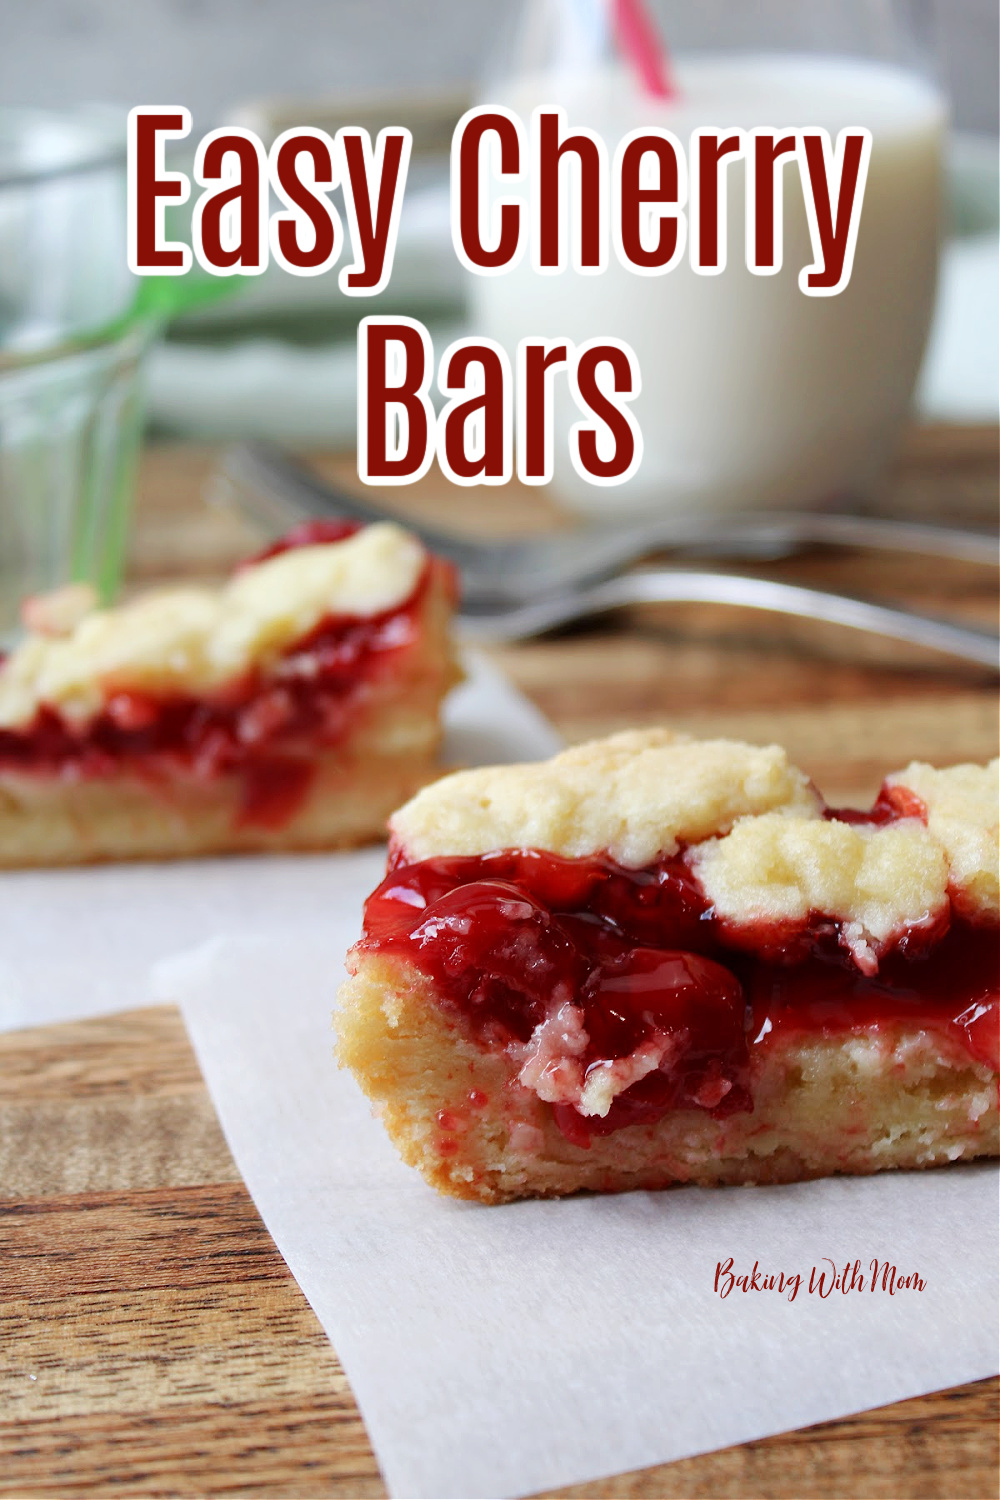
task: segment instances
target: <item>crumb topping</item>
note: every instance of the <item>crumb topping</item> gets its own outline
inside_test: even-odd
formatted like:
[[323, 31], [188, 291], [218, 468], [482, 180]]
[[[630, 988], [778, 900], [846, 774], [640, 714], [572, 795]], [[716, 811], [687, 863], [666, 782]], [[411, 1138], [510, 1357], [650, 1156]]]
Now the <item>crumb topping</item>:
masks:
[[909, 819], [884, 827], [853, 826], [842, 822], [765, 815], [740, 821], [727, 836], [707, 840], [690, 851], [689, 860], [718, 917], [738, 928], [767, 924], [801, 923], [814, 913], [844, 922], [844, 941], [862, 972], [874, 972], [879, 951], [900, 931], [933, 921], [946, 907], [949, 871], [944, 850], [919, 820]]
[[84, 722], [102, 709], [109, 692], [127, 691], [202, 696], [253, 669], [262, 669], [331, 614], [370, 618], [403, 603], [415, 589], [426, 557], [419, 543], [399, 526], [388, 523], [370, 526], [339, 542], [291, 549], [242, 570], [219, 589], [186, 587], [151, 592], [117, 608], [88, 612], [61, 635], [31, 633], [0, 667], [0, 729], [28, 725], [42, 704], [53, 706], [69, 721]]
[[628, 732], [573, 748], [543, 763], [481, 768], [451, 775], [423, 790], [391, 819], [392, 834], [411, 862], [447, 854], [478, 854], [501, 848], [530, 847], [576, 859], [604, 850], [625, 868], [640, 868], [691, 843], [728, 830], [740, 817], [768, 812], [820, 816], [822, 804], [803, 773], [790, 765], [780, 746], [755, 747], [731, 740], [697, 742], [664, 729]]
[[951, 889], [957, 905], [972, 916], [1000, 915], [1000, 842], [998, 838], [998, 807], [1000, 803], [1000, 761], [995, 760], [987, 765], [964, 764], [938, 770], [925, 763], [915, 763], [887, 779], [890, 786], [902, 786], [918, 795], [927, 810], [927, 828], [949, 857]]
[[392, 836], [408, 863], [448, 855], [478, 855], [501, 849], [531, 848], [574, 859], [605, 853], [627, 869], [640, 869], [689, 846], [689, 860], [716, 912], [733, 930], [765, 923], [800, 922], [813, 912], [843, 923], [843, 938], [862, 970], [876, 967], [878, 952], [904, 930], [935, 922], [945, 909], [949, 893], [965, 916], [988, 920], [998, 912], [997, 766], [959, 765], [944, 771], [915, 763], [886, 782], [912, 790], [927, 809], [926, 823], [912, 816], [883, 826], [828, 819], [820, 796], [779, 746], [756, 747], [730, 740], [696, 741], [663, 729], [630, 732], [576, 747], [544, 763], [483, 768], [454, 774], [424, 789], [391, 819]]

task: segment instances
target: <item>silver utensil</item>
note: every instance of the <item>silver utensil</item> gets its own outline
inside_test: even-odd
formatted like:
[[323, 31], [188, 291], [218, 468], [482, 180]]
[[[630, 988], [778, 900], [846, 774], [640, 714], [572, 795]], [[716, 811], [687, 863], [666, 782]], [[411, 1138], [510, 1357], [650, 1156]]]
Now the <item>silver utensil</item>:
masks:
[[[761, 512], [712, 518], [666, 516], [630, 523], [595, 525], [555, 534], [480, 542], [407, 518], [406, 523], [433, 551], [455, 563], [461, 571], [464, 604], [497, 606], [544, 601], [573, 587], [611, 578], [627, 565], [657, 551], [670, 550], [729, 557], [774, 558], [815, 543], [899, 551], [996, 564], [999, 559], [997, 538], [981, 532], [842, 514]], [[392, 514], [370, 501], [326, 483], [278, 449], [260, 442], [236, 445], [225, 453], [215, 492], [278, 530], [293, 521], [325, 516], [347, 517], [367, 522], [384, 520]]]
[[1000, 671], [1000, 638], [990, 632], [852, 596], [742, 575], [679, 569], [637, 570], [590, 586], [562, 591], [533, 602], [493, 609], [464, 606], [458, 624], [467, 640], [485, 644], [520, 640], [624, 606], [648, 603], [710, 603], [744, 607], [825, 621], [911, 643]]
[[[756, 557], [782, 555], [812, 541], [914, 552], [996, 564], [997, 540], [979, 532], [837, 514], [758, 514], [708, 520], [668, 518], [620, 527], [603, 526], [545, 536], [481, 544], [407, 519], [406, 524], [434, 551], [455, 563], [463, 576], [460, 628], [467, 639], [484, 643], [518, 640], [625, 606], [645, 603], [702, 602], [745, 607], [826, 621], [920, 645], [996, 670], [1000, 662], [1000, 641], [990, 632], [864, 599], [766, 579], [683, 568], [643, 570], [608, 576], [652, 550], [687, 549]], [[316, 516], [344, 517], [368, 522], [384, 520], [392, 513], [328, 484], [272, 446], [257, 443], [234, 446], [225, 455], [213, 498], [229, 501], [276, 530]]]

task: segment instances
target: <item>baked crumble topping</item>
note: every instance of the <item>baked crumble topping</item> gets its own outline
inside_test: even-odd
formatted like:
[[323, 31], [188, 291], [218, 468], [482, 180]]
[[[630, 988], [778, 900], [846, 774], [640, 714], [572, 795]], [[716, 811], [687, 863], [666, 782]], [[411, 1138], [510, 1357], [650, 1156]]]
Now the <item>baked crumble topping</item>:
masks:
[[586, 858], [602, 852], [626, 869], [639, 869], [684, 849], [720, 914], [737, 926], [820, 913], [846, 924], [860, 960], [902, 928], [935, 919], [951, 890], [968, 916], [996, 917], [998, 908], [997, 763], [937, 770], [917, 764], [886, 779], [886, 789], [907, 788], [904, 811], [885, 827], [860, 815], [829, 810], [811, 783], [778, 746], [757, 747], [731, 740], [698, 741], [660, 729], [629, 732], [571, 749], [544, 763], [481, 768], [451, 775], [419, 792], [390, 822], [396, 860], [410, 863], [440, 856], [485, 854], [496, 849], [531, 848], [568, 858]]
[[386, 523], [367, 527], [333, 544], [297, 546], [242, 569], [218, 589], [183, 587], [152, 592], [116, 608], [94, 610], [73, 621], [65, 634], [30, 634], [0, 666], [0, 729], [15, 730], [31, 723], [41, 708], [53, 708], [68, 723], [84, 724], [101, 711], [111, 694], [132, 692], [152, 696], [204, 696], [247, 674], [265, 671], [270, 664], [329, 617], [374, 618], [404, 603], [414, 593], [427, 560], [420, 543], [396, 524]]
[[624, 867], [639, 868], [688, 844], [729, 829], [740, 817], [769, 812], [820, 817], [823, 803], [802, 772], [789, 765], [786, 753], [778, 746], [757, 747], [722, 739], [697, 743], [663, 729], [628, 732], [570, 749], [547, 762], [486, 768], [457, 773], [425, 789], [390, 820], [393, 837], [412, 861], [444, 854], [476, 854], [499, 848], [530, 847], [567, 857], [584, 857], [602, 850]]
[[926, 824], [931, 835], [944, 850], [948, 859], [953, 896], [964, 910], [996, 918], [1000, 913], [1000, 862], [998, 858], [998, 778], [1000, 761], [994, 760], [987, 765], [963, 764], [939, 770], [919, 761], [887, 779], [887, 787], [903, 787], [917, 795], [926, 810]]
[[916, 818], [882, 827], [768, 814], [739, 821], [728, 835], [704, 841], [690, 850], [687, 858], [718, 918], [732, 929], [801, 924], [815, 913], [843, 923], [843, 940], [861, 970], [874, 971], [879, 950], [902, 931], [933, 922], [943, 914], [947, 905], [948, 865], [944, 850]]

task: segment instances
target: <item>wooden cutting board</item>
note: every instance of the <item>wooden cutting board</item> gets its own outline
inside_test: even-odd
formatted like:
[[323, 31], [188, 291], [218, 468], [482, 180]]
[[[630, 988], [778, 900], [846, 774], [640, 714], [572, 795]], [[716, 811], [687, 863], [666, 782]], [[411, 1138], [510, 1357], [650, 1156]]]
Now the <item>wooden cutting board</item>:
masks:
[[[10, 1495], [152, 1495], [373, 1496], [385, 1493], [360, 1418], [333, 1351], [257, 1216], [226, 1147], [177, 1011], [165, 1007], [0, 1036], [0, 1493]], [[884, 772], [915, 758], [950, 761], [996, 754], [995, 680], [983, 671], [838, 630], [705, 607], [643, 609], [551, 639], [496, 652], [497, 661], [571, 739], [656, 721], [695, 731], [783, 741], [833, 801], [870, 798]], [[998, 1388], [990, 1380], [727, 1451], [559, 1492], [576, 1496], [697, 1497], [984, 1497], [998, 1491]], [[255, 540], [239, 521], [206, 508], [200, 490], [213, 458], [206, 450], [162, 449], [147, 458], [133, 569], [136, 579], [218, 572]], [[932, 559], [875, 558], [836, 550], [770, 564], [771, 575], [881, 595], [993, 625], [996, 608], [996, 572]], [[946, 429], [914, 434], [886, 504], [899, 512], [984, 521], [996, 501], [996, 431]], [[472, 510], [468, 494], [431, 481], [392, 500], [454, 524], [498, 531], [560, 523], [535, 493], [506, 492], [491, 510]], [[346, 473], [349, 462], [333, 456], [330, 470]]]
[[[128, 1494], [143, 1495], [377, 1496], [384, 1493], [360, 1417], [335, 1354], [256, 1213], [221, 1134], [178, 1012], [163, 1007], [0, 1036], [0, 1248], [3, 1288], [0, 1321], [0, 1492], [10, 1495]], [[998, 1403], [994, 1382], [982, 1382], [850, 1419], [561, 1493], [583, 1496], [908, 1496], [981, 1497], [996, 1492]]]

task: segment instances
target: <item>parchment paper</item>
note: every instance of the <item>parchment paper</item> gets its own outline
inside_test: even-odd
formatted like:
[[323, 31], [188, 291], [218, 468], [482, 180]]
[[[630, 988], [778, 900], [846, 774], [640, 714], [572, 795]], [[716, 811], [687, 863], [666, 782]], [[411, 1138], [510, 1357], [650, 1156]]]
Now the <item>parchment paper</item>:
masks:
[[[993, 1170], [980, 1168], [773, 1189], [670, 1192], [487, 1209], [439, 1198], [398, 1161], [353, 1083], [333, 1065], [330, 1015], [346, 949], [357, 935], [363, 899], [383, 873], [383, 848], [345, 855], [230, 860], [0, 875], [0, 1028], [33, 1025], [166, 1000], [179, 1001], [233, 1152], [263, 1218], [338, 1350], [390, 1487], [399, 1496], [513, 1496], [689, 1455], [987, 1375], [996, 1369], [996, 1191]], [[542, 757], [558, 747], [549, 725], [496, 674], [480, 665], [448, 706], [448, 755], [452, 763]], [[715, 1291], [716, 1270], [732, 1257], [732, 1275], [783, 1273], [803, 1276], [799, 1291]], [[924, 1281], [922, 1290], [867, 1291], [874, 1257]], [[857, 1259], [866, 1291], [831, 1292], [829, 1258], [837, 1272]]]
[[[392, 1494], [419, 1497], [522, 1495], [726, 1446], [989, 1375], [997, 1369], [997, 1195], [994, 1169], [976, 1166], [766, 1189], [679, 1190], [489, 1208], [442, 1199], [399, 1162], [352, 1080], [332, 1062], [329, 1014], [357, 919], [347, 909], [320, 934], [299, 924], [264, 939], [223, 939], [160, 968], [154, 985], [161, 998], [179, 1001], [228, 1140], [263, 1219], [328, 1333], [347, 1372]], [[716, 1292], [717, 1269], [732, 1257], [734, 1275], [784, 1273], [803, 1277], [799, 1289]], [[865, 1290], [831, 1290], [832, 1276], [857, 1261]], [[924, 1284], [883, 1291], [883, 1261]], [[880, 1261], [876, 1291], [869, 1290], [872, 1258]]]

